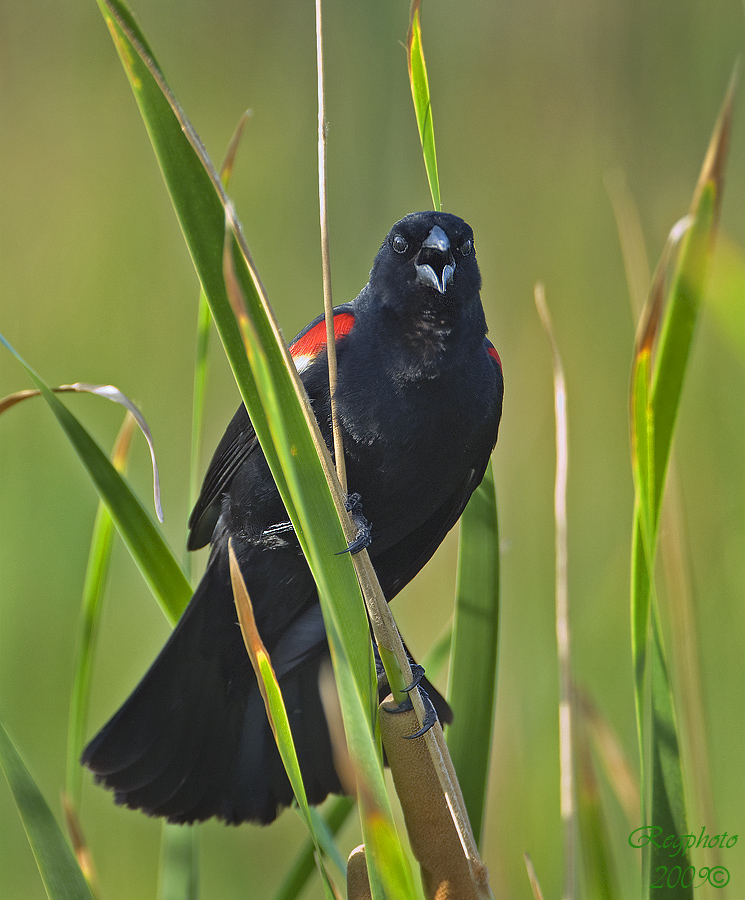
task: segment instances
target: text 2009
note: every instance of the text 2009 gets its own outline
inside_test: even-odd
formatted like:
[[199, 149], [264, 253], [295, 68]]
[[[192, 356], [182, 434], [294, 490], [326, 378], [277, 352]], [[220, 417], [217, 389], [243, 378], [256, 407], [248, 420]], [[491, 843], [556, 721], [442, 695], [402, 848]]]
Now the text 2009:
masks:
[[692, 887], [697, 888], [707, 883], [716, 888], [721, 888], [728, 884], [730, 877], [729, 871], [723, 866], [716, 866], [712, 867], [702, 866], [697, 871], [695, 866], [690, 866], [684, 869], [677, 865], [672, 867], [660, 866], [655, 867], [655, 874], [650, 885], [650, 889], [674, 888], [679, 885], [684, 888]]

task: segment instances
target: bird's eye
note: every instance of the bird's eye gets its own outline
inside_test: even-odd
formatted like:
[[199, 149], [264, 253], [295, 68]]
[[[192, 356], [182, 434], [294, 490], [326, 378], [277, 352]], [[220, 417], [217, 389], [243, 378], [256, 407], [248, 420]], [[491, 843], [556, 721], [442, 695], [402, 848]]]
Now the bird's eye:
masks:
[[400, 254], [405, 253], [408, 248], [408, 244], [401, 234], [397, 234], [393, 237], [392, 244], [394, 251]]
[[465, 257], [469, 256], [473, 250], [473, 239], [468, 239], [461, 245], [460, 250], [461, 254]]

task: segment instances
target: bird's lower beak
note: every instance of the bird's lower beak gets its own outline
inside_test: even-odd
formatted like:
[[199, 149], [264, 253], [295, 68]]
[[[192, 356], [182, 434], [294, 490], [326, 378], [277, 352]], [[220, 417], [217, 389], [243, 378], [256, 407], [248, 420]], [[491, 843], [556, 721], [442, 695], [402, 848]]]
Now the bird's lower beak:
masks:
[[443, 229], [436, 224], [431, 230], [415, 259], [416, 281], [430, 286], [444, 295], [453, 277], [455, 269], [455, 261], [450, 246], [450, 241]]

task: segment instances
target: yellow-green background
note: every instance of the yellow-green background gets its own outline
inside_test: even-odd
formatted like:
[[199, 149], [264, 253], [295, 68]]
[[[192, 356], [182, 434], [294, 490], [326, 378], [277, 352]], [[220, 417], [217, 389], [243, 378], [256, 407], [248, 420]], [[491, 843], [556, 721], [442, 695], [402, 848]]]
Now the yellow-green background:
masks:
[[[532, 301], [534, 281], [544, 281], [567, 371], [570, 453], [569, 509], [570, 597], [575, 672], [617, 732], [633, 766], [637, 767], [629, 641], [628, 582], [632, 498], [626, 399], [635, 327], [605, 177], [621, 168], [636, 202], [653, 263], [673, 223], [685, 213], [732, 66], [745, 47], [745, 8], [738, 0], [544, 0], [453, 2], [426, 0], [423, 19], [444, 206], [469, 220], [475, 231], [491, 338], [502, 356], [507, 390], [496, 463], [503, 556], [503, 607], [497, 727], [483, 852], [497, 897], [529, 898], [521, 853], [530, 852], [547, 897], [558, 896], [561, 874], [558, 793], [557, 681], [553, 609], [553, 405], [549, 353]], [[166, 536], [180, 553], [186, 520], [196, 279], [119, 60], [94, 2], [0, 2], [0, 330], [49, 382], [112, 382], [139, 403], [153, 430], [162, 476]], [[213, 157], [218, 160], [242, 111], [252, 108], [231, 190], [257, 263], [288, 338], [322, 309], [317, 216], [315, 43], [312, 2], [139, 0], [133, 8], [170, 82]], [[0, 712], [55, 811], [63, 782], [67, 713], [79, 601], [96, 498], [80, 465], [42, 401], [35, 400], [0, 418]], [[745, 832], [744, 724], [745, 448], [745, 296], [735, 290], [729, 310], [704, 308], [684, 394], [676, 444], [703, 691], [703, 723], [710, 754], [714, 822], [692, 810], [691, 830]], [[393, 220], [430, 204], [409, 92], [403, 46], [408, 17], [406, 0], [325, 2], [330, 229], [335, 301], [350, 300], [362, 286], [376, 250]], [[165, 640], [167, 625], [124, 550], [116, 547], [93, 694], [91, 729], [98, 727], [127, 695]], [[205, 898], [269, 897], [304, 834], [299, 820], [289, 811], [271, 829], [202, 827], [201, 880]], [[107, 792], [87, 787], [81, 811], [106, 900], [155, 896], [160, 823], [114, 807]], [[452, 602], [456, 540], [451, 536], [431, 564], [394, 604], [408, 646], [420, 656], [446, 625]], [[44, 890], [5, 782], [0, 785], [0, 898], [39, 898]], [[722, 224], [728, 237], [745, 244], [745, 103], [738, 97]], [[237, 390], [215, 344], [203, 465], [237, 403]], [[68, 401], [106, 448], [122, 419], [118, 409], [95, 397]], [[632, 898], [641, 854], [625, 843], [629, 829], [611, 798], [616, 871]], [[731, 873], [730, 898], [745, 897], [745, 837], [721, 859]], [[21, 368], [4, 350], [0, 355], [0, 396], [29, 385]], [[149, 503], [148, 453], [139, 442], [132, 455], [132, 480]]]

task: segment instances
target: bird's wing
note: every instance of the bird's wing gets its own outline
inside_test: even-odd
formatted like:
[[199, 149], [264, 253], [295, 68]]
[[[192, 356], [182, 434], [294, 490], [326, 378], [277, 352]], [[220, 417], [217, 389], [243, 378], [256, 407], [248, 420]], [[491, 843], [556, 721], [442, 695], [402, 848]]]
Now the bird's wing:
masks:
[[498, 369], [500, 377], [503, 375], [502, 366], [500, 357], [495, 347], [488, 338], [484, 338], [484, 342], [489, 356]]
[[[211, 539], [220, 514], [222, 497], [235, 473], [244, 461], [258, 446], [258, 441], [245, 407], [241, 404], [218, 445], [206, 473], [200, 494], [189, 519], [188, 550], [194, 550], [206, 545]], [[301, 376], [318, 357], [326, 347], [326, 334], [324, 316], [319, 316], [301, 331], [292, 342], [289, 349]], [[345, 304], [334, 308], [334, 328], [336, 340], [340, 340], [350, 332], [354, 322], [354, 312], [352, 304]]]

